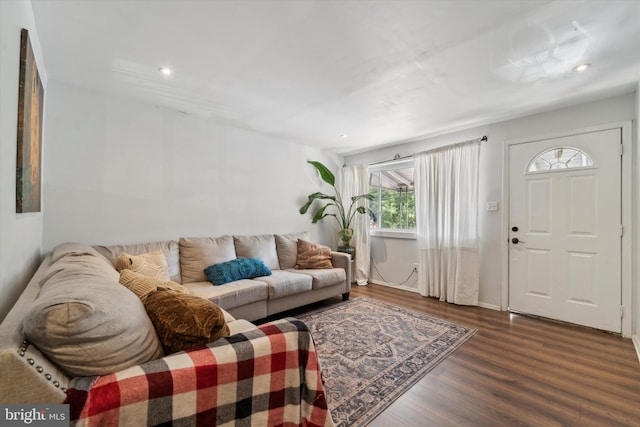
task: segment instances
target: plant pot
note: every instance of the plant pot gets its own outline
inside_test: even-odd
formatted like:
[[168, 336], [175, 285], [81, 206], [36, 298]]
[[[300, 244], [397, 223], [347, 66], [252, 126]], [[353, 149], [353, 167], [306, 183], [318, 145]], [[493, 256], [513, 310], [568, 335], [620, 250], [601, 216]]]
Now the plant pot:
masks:
[[353, 236], [353, 229], [351, 228], [345, 228], [338, 231], [338, 237], [340, 238], [343, 247], [349, 247], [350, 245], [351, 240]]
[[338, 246], [337, 251], [350, 254], [351, 258], [351, 260], [354, 260], [355, 258], [356, 252], [356, 248], [351, 246]]

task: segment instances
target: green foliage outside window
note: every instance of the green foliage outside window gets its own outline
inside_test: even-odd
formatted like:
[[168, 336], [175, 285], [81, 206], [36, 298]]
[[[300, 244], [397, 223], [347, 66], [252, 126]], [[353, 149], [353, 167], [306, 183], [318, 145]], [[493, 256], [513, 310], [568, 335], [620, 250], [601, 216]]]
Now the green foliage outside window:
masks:
[[416, 229], [415, 204], [415, 195], [413, 191], [402, 188], [395, 190], [386, 189], [375, 186], [371, 186], [369, 192], [373, 196], [373, 200], [369, 202], [370, 207], [372, 211], [377, 213], [378, 222], [371, 222], [371, 228], [396, 229]]

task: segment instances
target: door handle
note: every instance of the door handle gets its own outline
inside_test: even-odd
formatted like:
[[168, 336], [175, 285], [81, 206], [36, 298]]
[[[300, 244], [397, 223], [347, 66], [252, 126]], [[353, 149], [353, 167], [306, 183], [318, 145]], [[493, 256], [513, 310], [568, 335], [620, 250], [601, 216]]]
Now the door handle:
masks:
[[525, 242], [518, 239], [518, 238], [515, 237], [511, 239], [511, 241], [513, 244], [524, 243], [525, 243]]

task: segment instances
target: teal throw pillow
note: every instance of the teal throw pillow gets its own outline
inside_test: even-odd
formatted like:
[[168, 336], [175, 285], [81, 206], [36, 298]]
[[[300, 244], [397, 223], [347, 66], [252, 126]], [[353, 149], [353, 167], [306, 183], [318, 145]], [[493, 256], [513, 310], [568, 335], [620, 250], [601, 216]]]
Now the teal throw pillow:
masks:
[[204, 269], [205, 274], [211, 283], [215, 285], [222, 285], [234, 281], [242, 279], [251, 279], [257, 277], [268, 276], [272, 274], [271, 270], [259, 259], [253, 258], [238, 258], [230, 261], [212, 265]]

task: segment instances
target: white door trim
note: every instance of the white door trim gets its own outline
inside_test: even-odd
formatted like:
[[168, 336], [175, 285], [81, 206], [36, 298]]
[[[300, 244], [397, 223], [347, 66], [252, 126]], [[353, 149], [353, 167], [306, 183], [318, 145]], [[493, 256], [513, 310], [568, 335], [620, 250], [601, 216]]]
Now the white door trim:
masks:
[[508, 311], [509, 285], [509, 209], [509, 191], [510, 187], [509, 178], [509, 147], [512, 145], [536, 141], [563, 137], [580, 134], [620, 128], [622, 136], [622, 149], [624, 154], [622, 158], [622, 189], [621, 193], [622, 207], [622, 221], [624, 232], [622, 238], [622, 263], [621, 267], [622, 287], [622, 299], [621, 304], [624, 315], [622, 319], [622, 336], [629, 339], [632, 334], [633, 307], [632, 302], [632, 240], [633, 234], [632, 211], [632, 161], [634, 157], [632, 139], [632, 121], [627, 121], [618, 122], [577, 129], [503, 141], [503, 169], [502, 222], [501, 240], [502, 244], [501, 311]]

